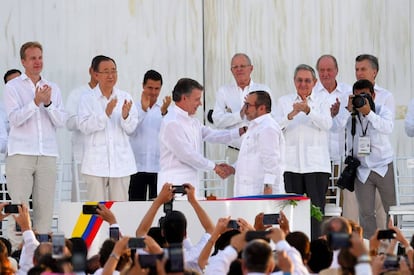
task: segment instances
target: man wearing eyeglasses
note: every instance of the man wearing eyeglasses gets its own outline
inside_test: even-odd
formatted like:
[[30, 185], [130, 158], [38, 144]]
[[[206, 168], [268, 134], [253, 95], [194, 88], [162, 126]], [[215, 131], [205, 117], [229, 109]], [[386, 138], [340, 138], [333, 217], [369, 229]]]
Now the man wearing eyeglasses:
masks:
[[78, 112], [79, 128], [85, 136], [84, 139], [84, 152], [81, 170], [87, 186], [89, 200], [94, 201], [110, 200], [119, 201], [128, 201], [128, 190], [130, 179], [130, 175], [137, 172], [134, 155], [130, 143], [128, 135], [133, 133], [138, 123], [138, 112], [133, 102], [130, 94], [115, 87], [117, 80], [117, 69], [115, 61], [109, 57], [104, 57], [94, 64], [92, 68], [94, 76], [98, 79], [98, 84], [91, 92], [83, 95], [80, 101]]
[[254, 91], [249, 93], [245, 100], [243, 109], [250, 126], [243, 139], [237, 161], [234, 168], [230, 166], [230, 173], [235, 174], [234, 195], [239, 196], [259, 195], [268, 194], [280, 194], [285, 193], [283, 178], [284, 165], [285, 143], [280, 127], [270, 114], [272, 102], [269, 94], [265, 91]]
[[[72, 148], [72, 163], [73, 161], [72, 170], [72, 201], [76, 201], [81, 198], [77, 198], [76, 189], [76, 185], [78, 180], [75, 175], [81, 175], [81, 165], [83, 156], [84, 136], [82, 132], [80, 131], [78, 121], [78, 108], [82, 95], [86, 93], [91, 93], [98, 83], [98, 81], [93, 71], [94, 64], [100, 60], [107, 58], [102, 55], [98, 55], [93, 58], [89, 70], [90, 79], [88, 83], [81, 86], [77, 88], [70, 92], [67, 99], [66, 105], [66, 109], [68, 113], [68, 119], [66, 123], [66, 128], [72, 132], [71, 142]], [[76, 171], [73, 169], [77, 169]]]
[[[328, 186], [331, 169], [329, 151], [329, 130], [332, 125], [332, 120], [330, 112], [330, 106], [321, 98], [311, 92], [317, 81], [314, 69], [310, 66], [302, 64], [295, 69], [294, 78], [294, 82], [296, 89], [296, 93], [283, 96], [278, 100], [276, 111], [276, 119], [280, 125], [284, 134], [286, 145], [286, 163], [284, 176], [285, 188], [287, 193], [307, 194], [313, 204], [319, 207], [324, 213], [325, 202], [325, 198]], [[312, 217], [311, 224], [312, 239], [318, 238], [320, 234], [320, 223]]]
[[[220, 129], [233, 129], [249, 125], [245, 117], [244, 108], [244, 100], [248, 94], [252, 91], [262, 90], [268, 92], [271, 96], [271, 91], [269, 87], [263, 84], [256, 83], [251, 79], [251, 74], [254, 68], [249, 57], [243, 53], [236, 53], [231, 60], [231, 71], [235, 80], [233, 83], [225, 85], [219, 88], [216, 94], [216, 100], [212, 116], [215, 126]], [[240, 138], [229, 143], [226, 152], [226, 156], [231, 164], [237, 160], [237, 159], [242, 139]], [[231, 175], [228, 180], [229, 191], [229, 196], [232, 196], [230, 189], [233, 190], [233, 183], [234, 179]]]

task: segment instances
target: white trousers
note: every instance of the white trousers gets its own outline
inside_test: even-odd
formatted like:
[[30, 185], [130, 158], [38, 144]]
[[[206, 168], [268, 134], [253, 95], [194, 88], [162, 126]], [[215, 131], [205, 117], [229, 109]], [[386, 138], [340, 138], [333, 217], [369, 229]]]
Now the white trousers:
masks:
[[130, 180], [130, 176], [114, 178], [93, 176], [84, 174], [83, 175], [86, 183], [88, 195], [88, 200], [93, 201], [128, 201], [128, 191]]

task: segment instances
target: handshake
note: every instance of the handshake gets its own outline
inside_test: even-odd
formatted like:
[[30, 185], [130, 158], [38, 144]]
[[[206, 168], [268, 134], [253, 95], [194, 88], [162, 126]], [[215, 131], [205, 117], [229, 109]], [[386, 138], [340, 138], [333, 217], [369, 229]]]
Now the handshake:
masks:
[[224, 163], [220, 163], [222, 164], [216, 164], [215, 168], [214, 169], [215, 173], [219, 176], [220, 176], [220, 178], [224, 179], [231, 175], [235, 173], [235, 169], [231, 165]]

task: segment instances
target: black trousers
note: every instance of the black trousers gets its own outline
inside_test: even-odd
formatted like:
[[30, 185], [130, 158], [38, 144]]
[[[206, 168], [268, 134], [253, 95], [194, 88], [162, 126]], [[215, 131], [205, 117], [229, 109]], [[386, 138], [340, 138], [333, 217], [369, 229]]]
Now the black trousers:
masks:
[[[311, 199], [311, 203], [316, 206], [320, 207], [323, 214], [324, 210], [326, 201], [326, 195], [329, 184], [330, 173], [315, 172], [313, 173], [302, 173], [304, 174], [289, 172], [285, 172], [284, 175], [285, 189], [287, 193], [305, 194]], [[321, 233], [321, 223], [312, 217], [311, 220], [311, 240], [316, 239], [320, 237]]]
[[137, 174], [131, 175], [129, 189], [129, 201], [147, 201], [147, 190], [148, 192], [148, 198], [149, 200], [153, 199], [157, 197], [157, 173], [138, 172]]

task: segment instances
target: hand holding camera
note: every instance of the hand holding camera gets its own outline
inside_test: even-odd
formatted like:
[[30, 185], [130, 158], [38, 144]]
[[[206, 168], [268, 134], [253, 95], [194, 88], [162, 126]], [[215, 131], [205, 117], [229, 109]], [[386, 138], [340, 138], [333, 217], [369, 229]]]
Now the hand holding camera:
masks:
[[352, 107], [352, 110], [354, 110], [354, 112], [359, 112], [364, 115], [368, 115], [371, 110], [375, 113], [375, 104], [373, 99], [369, 93], [362, 93], [351, 96], [350, 97], [351, 106], [350, 107], [348, 103], [348, 108]]

